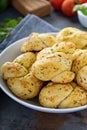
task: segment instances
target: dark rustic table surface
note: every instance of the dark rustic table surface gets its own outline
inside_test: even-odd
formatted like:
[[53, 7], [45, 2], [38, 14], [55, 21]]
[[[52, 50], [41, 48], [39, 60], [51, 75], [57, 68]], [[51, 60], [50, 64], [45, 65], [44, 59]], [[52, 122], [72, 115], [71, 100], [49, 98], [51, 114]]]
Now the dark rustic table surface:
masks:
[[[77, 112], [65, 114], [55, 114], [40, 112], [27, 108], [21, 105], [14, 101], [5, 94], [4, 92], [0, 91], [0, 130], [87, 130], [87, 110], [85, 110]], [[42, 19], [46, 21], [55, 27], [60, 28], [58, 29], [62, 29], [65, 27], [71, 26], [76, 27], [83, 30], [87, 30], [86, 28], [82, 27], [78, 21], [78, 20], [77, 16], [71, 17], [71, 18], [64, 16], [61, 12], [57, 12], [52, 9], [51, 14], [42, 18]], [[23, 16], [12, 7], [9, 7], [8, 9], [1, 14], [0, 15], [0, 22], [1, 22], [7, 17], [14, 18], [18, 18], [16, 17]]]

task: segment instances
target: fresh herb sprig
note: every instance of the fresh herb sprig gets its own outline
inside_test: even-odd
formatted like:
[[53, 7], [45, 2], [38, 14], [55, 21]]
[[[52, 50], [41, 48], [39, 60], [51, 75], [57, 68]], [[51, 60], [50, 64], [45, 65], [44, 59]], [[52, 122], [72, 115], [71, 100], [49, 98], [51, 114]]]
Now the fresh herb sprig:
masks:
[[17, 26], [22, 19], [22, 17], [18, 17], [17, 19], [6, 18], [3, 23], [0, 23], [0, 43], [10, 34], [11, 30]]

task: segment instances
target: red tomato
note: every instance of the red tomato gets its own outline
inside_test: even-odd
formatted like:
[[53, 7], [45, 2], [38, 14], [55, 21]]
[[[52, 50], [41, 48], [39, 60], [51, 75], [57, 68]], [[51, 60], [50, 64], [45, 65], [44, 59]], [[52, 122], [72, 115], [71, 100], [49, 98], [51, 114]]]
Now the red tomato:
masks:
[[74, 6], [75, 6], [76, 2], [75, 0], [65, 0], [62, 4], [61, 9], [63, 13], [67, 16], [72, 16], [77, 15], [75, 14], [77, 13], [72, 11]]
[[50, 0], [51, 5], [52, 5], [55, 10], [59, 10], [60, 9], [62, 4], [64, 1], [65, 0]]

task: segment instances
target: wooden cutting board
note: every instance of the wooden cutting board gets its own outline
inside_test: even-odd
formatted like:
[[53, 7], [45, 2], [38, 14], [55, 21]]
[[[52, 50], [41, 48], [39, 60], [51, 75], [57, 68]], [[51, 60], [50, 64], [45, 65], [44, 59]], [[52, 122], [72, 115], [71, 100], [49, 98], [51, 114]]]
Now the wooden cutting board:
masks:
[[30, 14], [34, 14], [40, 17], [46, 16], [46, 15], [50, 14], [50, 10], [51, 10], [50, 6], [50, 2], [49, 2], [46, 0], [12, 0], [12, 4], [18, 11], [24, 15], [26, 15], [30, 13]]

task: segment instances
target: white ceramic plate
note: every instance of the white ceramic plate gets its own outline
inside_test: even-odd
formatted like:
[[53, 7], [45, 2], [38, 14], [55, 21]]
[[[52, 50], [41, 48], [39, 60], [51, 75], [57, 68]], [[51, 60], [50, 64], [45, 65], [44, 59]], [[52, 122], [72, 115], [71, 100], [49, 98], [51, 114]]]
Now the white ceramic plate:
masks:
[[[86, 109], [87, 107], [87, 105], [86, 105], [79, 107], [73, 108], [63, 109], [53, 108], [55, 109], [51, 108], [46, 108], [39, 105], [37, 98], [36, 99], [28, 100], [23, 100], [15, 96], [8, 88], [5, 82], [1, 76], [0, 77], [0, 86], [3, 91], [11, 98], [17, 102], [25, 106], [26, 107], [39, 111], [51, 113], [65, 113], [74, 112]], [[26, 38], [19, 40], [14, 43], [5, 49], [0, 55], [0, 68], [4, 62], [5, 63], [7, 61], [11, 61], [16, 58], [20, 53], [21, 55], [20, 48], [22, 44], [27, 38]]]

